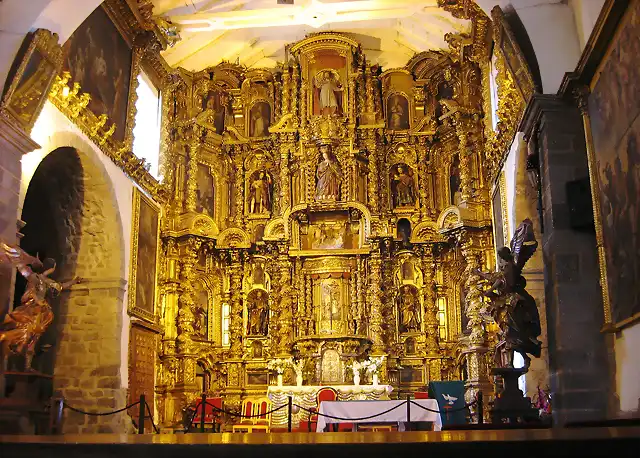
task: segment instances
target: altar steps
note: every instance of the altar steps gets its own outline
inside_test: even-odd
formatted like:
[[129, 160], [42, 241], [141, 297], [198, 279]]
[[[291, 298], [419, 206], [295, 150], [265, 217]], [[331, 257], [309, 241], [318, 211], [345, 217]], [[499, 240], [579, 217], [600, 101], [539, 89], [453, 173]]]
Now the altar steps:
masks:
[[146, 457], [165, 458], [231, 457], [236, 458], [336, 458], [473, 457], [497, 457], [536, 458], [570, 457], [583, 458], [598, 457], [637, 458], [640, 450], [640, 427], [635, 427], [527, 430], [416, 432], [287, 433], [150, 435], [112, 435], [44, 436], [0, 436], [0, 455], [5, 458], [43, 457], [50, 458], [142, 458]]

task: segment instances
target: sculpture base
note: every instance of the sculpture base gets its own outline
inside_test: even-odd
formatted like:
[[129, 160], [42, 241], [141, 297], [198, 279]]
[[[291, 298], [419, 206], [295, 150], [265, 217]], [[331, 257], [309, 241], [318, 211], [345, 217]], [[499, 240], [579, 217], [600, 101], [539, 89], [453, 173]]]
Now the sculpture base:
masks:
[[533, 407], [530, 398], [525, 396], [518, 386], [518, 378], [527, 372], [527, 369], [504, 368], [494, 368], [491, 374], [501, 377], [503, 384], [502, 391], [498, 393], [497, 398], [495, 399], [491, 413], [493, 423], [502, 423], [506, 421], [510, 423], [528, 423], [534, 421], [539, 421], [539, 417], [538, 410]]
[[1, 374], [5, 379], [6, 390], [3, 397], [0, 397], [0, 430], [7, 434], [42, 434], [47, 432], [49, 423], [48, 400], [51, 396], [53, 376], [34, 371], [28, 372], [7, 371]]

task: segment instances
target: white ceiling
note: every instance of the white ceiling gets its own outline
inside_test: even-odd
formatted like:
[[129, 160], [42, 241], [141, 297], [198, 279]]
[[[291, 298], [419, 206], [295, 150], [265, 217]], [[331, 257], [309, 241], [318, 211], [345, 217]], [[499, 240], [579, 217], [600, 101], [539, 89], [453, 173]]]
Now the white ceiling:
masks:
[[237, 62], [251, 68], [272, 68], [285, 59], [285, 45], [303, 39], [307, 34], [320, 31], [336, 31], [350, 34], [361, 43], [368, 59], [387, 68], [403, 67], [415, 53], [427, 50], [448, 49], [443, 36], [449, 32], [470, 32], [470, 22], [456, 19], [437, 6], [437, 0], [426, 1], [408, 0], [294, 0], [294, 5], [279, 5], [276, 0], [154, 0], [154, 15], [168, 17], [179, 26], [182, 40], [162, 54], [170, 65], [196, 71], [218, 64], [222, 60]]

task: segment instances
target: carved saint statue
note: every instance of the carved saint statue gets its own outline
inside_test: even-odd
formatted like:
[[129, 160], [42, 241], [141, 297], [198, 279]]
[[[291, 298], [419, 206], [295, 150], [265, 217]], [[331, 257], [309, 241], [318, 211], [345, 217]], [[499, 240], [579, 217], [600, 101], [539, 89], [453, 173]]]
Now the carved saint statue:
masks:
[[[490, 314], [490, 319], [496, 322], [500, 328], [499, 335], [501, 340], [496, 347], [496, 355], [498, 364], [503, 367], [513, 367], [513, 357], [514, 351], [518, 351], [524, 357], [526, 369], [530, 364], [530, 355], [540, 358], [541, 350], [541, 343], [538, 339], [541, 333], [539, 313], [534, 299], [526, 290], [526, 281], [522, 274], [522, 269], [537, 249], [538, 243], [535, 238], [531, 220], [527, 218], [518, 227], [511, 242], [511, 248], [504, 247], [497, 251], [503, 265], [498, 273], [478, 273], [482, 279], [480, 286], [485, 295], [491, 301], [484, 315]], [[487, 281], [490, 286], [486, 289]]]
[[392, 191], [394, 203], [394, 207], [410, 206], [415, 204], [416, 195], [415, 190], [414, 180], [408, 171], [408, 166], [403, 164], [399, 164], [396, 169], [396, 171], [392, 176]]
[[251, 213], [261, 214], [270, 212], [271, 208], [271, 198], [270, 189], [271, 181], [269, 176], [265, 171], [260, 171], [257, 178], [251, 183], [249, 204]]
[[247, 335], [267, 335], [268, 325], [268, 314], [267, 297], [265, 292], [258, 289], [248, 307], [248, 312]]
[[400, 319], [401, 317], [400, 332], [408, 332], [419, 331], [419, 313], [415, 295], [412, 287], [407, 285], [402, 288], [399, 297]]
[[408, 105], [406, 98], [400, 95], [395, 95], [389, 98], [388, 113], [388, 125], [390, 130], [405, 130], [409, 128], [409, 122], [407, 109]]
[[258, 102], [251, 110], [251, 137], [263, 137], [269, 135], [268, 129], [269, 125], [269, 121], [270, 113], [269, 115], [270, 108], [268, 104], [263, 102]]
[[[21, 300], [21, 304], [5, 316], [3, 321], [0, 325], [0, 339], [5, 356], [9, 352], [16, 354], [24, 353], [25, 359], [25, 370], [31, 371], [31, 365], [37, 342], [53, 320], [54, 316], [46, 297], [50, 289], [59, 295], [60, 292], [74, 284], [79, 283], [81, 279], [75, 279], [61, 284], [49, 278], [56, 268], [55, 260], [47, 259], [43, 264], [39, 259], [29, 255], [17, 246], [12, 246], [0, 241], [0, 263], [9, 263], [14, 265], [27, 282], [26, 288]], [[40, 270], [45, 269], [40, 273], [32, 269]]]
[[315, 85], [319, 90], [319, 101], [320, 113], [323, 115], [330, 115], [339, 114], [340, 110], [339, 100], [341, 100], [341, 93], [343, 88], [338, 79], [337, 72], [330, 70], [322, 70], [315, 76], [314, 81]]
[[342, 173], [339, 165], [331, 153], [329, 145], [323, 145], [319, 148], [323, 159], [319, 164], [317, 168], [316, 201], [336, 201], [339, 196], [339, 189], [342, 177]]

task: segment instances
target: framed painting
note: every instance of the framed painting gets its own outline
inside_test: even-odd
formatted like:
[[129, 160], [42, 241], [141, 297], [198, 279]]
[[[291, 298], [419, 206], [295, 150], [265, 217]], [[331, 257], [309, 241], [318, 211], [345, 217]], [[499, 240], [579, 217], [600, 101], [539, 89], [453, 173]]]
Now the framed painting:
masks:
[[610, 311], [609, 324], [618, 330], [640, 319], [640, 290], [637, 286], [640, 281], [640, 233], [637, 228], [640, 217], [640, 125], [640, 68], [637, 63], [640, 52], [640, 0], [630, 2], [592, 81], [588, 107], [591, 124], [595, 163], [590, 164], [596, 176], [591, 178], [597, 182], [597, 198], [600, 204], [600, 226], [605, 259], [600, 258], [601, 269], [607, 280], [602, 293], [608, 293]]
[[27, 35], [16, 60], [9, 79], [7, 80], [9, 84], [2, 101], [2, 108], [9, 112], [22, 126], [26, 132], [30, 132], [38, 117], [46, 100], [55, 76], [60, 70], [62, 63], [62, 49], [58, 42], [58, 35], [43, 29], [39, 29]]
[[71, 73], [73, 83], [79, 83], [81, 90], [92, 95], [88, 107], [96, 116], [106, 115], [116, 126], [113, 138], [119, 141], [128, 141], [132, 138], [133, 118], [134, 114], [129, 111], [129, 103], [133, 104], [128, 95], [134, 94], [138, 76], [133, 74], [138, 65], [134, 65], [133, 59], [134, 53], [102, 6], [98, 7], [76, 30], [64, 45], [63, 69]]
[[160, 208], [140, 191], [134, 187], [133, 200], [133, 210], [130, 279], [129, 284], [129, 314], [155, 323], [155, 306], [157, 294], [156, 290], [158, 263]]

